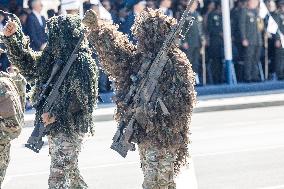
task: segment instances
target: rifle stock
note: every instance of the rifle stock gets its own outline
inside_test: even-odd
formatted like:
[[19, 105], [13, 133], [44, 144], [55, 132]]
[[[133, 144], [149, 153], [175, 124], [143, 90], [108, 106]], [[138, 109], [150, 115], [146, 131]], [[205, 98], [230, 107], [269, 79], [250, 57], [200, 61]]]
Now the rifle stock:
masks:
[[[135, 119], [133, 117], [127, 126], [126, 128], [122, 122], [119, 127], [116, 133], [113, 138], [113, 142], [110, 148], [118, 152], [121, 156], [125, 158], [126, 157], [129, 150], [131, 151], [135, 151], [135, 144], [130, 142], [133, 134], [133, 130], [134, 124]], [[125, 132], [122, 131], [125, 129]]]
[[37, 123], [35, 126], [35, 127], [25, 146], [26, 147], [37, 153], [39, 153], [39, 152], [42, 147], [44, 143], [44, 141], [42, 139], [46, 134], [45, 126], [41, 123]]

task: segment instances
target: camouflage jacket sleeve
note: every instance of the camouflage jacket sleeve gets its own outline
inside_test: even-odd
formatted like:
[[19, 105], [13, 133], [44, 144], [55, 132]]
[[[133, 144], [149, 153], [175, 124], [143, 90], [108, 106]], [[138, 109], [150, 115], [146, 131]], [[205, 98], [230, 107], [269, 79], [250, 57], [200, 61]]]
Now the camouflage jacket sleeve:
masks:
[[96, 28], [92, 32], [89, 36], [89, 41], [96, 50], [100, 60], [100, 62], [106, 71], [114, 78], [120, 77], [125, 73], [121, 73], [121, 70], [125, 70], [129, 69], [131, 60], [129, 61], [133, 56], [136, 49], [136, 46], [129, 42], [127, 36], [118, 31], [118, 27], [110, 23], [101, 21]]
[[24, 123], [24, 117], [21, 105], [20, 98], [17, 92], [16, 87], [9, 79], [2, 77], [0, 79], [0, 138], [3, 142], [3, 140], [9, 141], [18, 137], [21, 131], [22, 126]]
[[37, 77], [37, 73], [38, 61], [42, 53], [33, 51], [29, 46], [29, 38], [25, 36], [19, 27], [18, 26], [17, 32], [13, 35], [9, 37], [1, 36], [1, 37], [5, 44], [8, 50], [8, 57], [12, 64], [18, 67], [23, 75], [29, 80], [33, 80]]

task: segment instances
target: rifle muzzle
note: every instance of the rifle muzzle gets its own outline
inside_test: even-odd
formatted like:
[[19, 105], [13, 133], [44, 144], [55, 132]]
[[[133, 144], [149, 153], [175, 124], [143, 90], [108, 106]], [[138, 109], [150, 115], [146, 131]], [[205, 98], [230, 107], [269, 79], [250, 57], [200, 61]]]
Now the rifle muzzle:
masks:
[[31, 136], [28, 141], [25, 145], [25, 147], [37, 153], [39, 153], [39, 152], [43, 146], [44, 145], [44, 141], [43, 141], [37, 137], [33, 137]]

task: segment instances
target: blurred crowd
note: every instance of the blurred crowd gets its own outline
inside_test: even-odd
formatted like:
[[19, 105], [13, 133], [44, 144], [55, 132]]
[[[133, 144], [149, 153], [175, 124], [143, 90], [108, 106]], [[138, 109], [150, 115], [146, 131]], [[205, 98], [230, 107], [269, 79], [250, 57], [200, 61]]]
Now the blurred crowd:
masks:
[[[266, 32], [266, 27], [269, 19], [259, 17], [259, 8], [260, 0], [231, 0], [231, 28], [232, 30], [234, 73], [238, 82], [259, 82], [268, 79], [273, 80], [284, 79], [284, 51], [280, 40], [280, 36]], [[24, 33], [30, 37], [31, 47], [38, 52], [46, 46], [46, 38], [45, 29], [46, 19], [56, 15], [63, 14], [64, 11], [70, 14], [74, 13], [79, 14], [81, 7], [83, 11], [90, 9], [95, 10], [102, 18], [119, 25], [119, 30], [128, 35], [130, 40], [136, 42], [131, 32], [131, 27], [134, 22], [136, 16], [147, 7], [155, 9], [159, 8], [168, 16], [180, 19], [183, 12], [186, 8], [188, 0], [95, 0], [85, 0], [83, 7], [71, 6], [73, 0], [62, 0], [60, 5], [56, 11], [52, 9], [47, 11], [48, 18], [45, 18], [42, 14], [42, 4], [41, 0], [28, 0], [29, 9], [25, 9], [20, 6], [0, 7], [0, 9], [12, 12], [19, 16]], [[197, 75], [196, 79], [198, 85], [207, 84], [221, 84], [226, 82], [225, 74], [223, 30], [222, 21], [222, 12], [220, 0], [199, 0], [191, 8], [191, 15], [196, 20], [188, 31], [189, 23], [187, 23], [184, 30], [184, 34], [179, 44], [188, 57]], [[284, 34], [284, 0], [266, 0], [265, 3], [271, 15], [277, 23], [280, 29]], [[100, 80], [100, 92], [106, 92], [111, 90], [111, 83], [102, 70]], [[1, 53], [0, 62], [1, 69], [4, 70], [9, 66], [9, 62], [6, 57], [5, 53]], [[5, 24], [6, 20], [4, 16], [0, 14], [0, 32]], [[63, 3], [67, 1], [67, 6]]]

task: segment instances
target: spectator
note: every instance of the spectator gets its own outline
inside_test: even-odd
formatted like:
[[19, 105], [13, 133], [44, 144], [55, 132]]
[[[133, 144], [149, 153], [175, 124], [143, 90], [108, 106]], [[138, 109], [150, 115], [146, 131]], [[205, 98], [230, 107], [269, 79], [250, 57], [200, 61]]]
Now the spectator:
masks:
[[102, 3], [102, 4], [105, 8], [111, 15], [112, 19], [113, 22], [119, 24], [119, 19], [117, 10], [116, 10], [110, 0], [103, 0]]
[[56, 13], [54, 9], [49, 9], [47, 12], [48, 18], [50, 18], [57, 15], [56, 14]]
[[175, 14], [175, 18], [179, 20], [181, 17], [183, 13], [187, 6], [188, 0], [180, 0], [176, 6]]
[[59, 5], [57, 9], [58, 11], [57, 12], [57, 16], [61, 15], [62, 13], [61, 5]]
[[111, 6], [108, 0], [102, 1], [105, 3], [106, 9], [103, 5], [99, 0], [92, 0], [91, 3], [86, 3], [84, 6], [85, 11], [92, 9], [94, 11], [95, 11], [99, 18], [103, 20], [113, 22], [112, 16], [110, 12], [108, 11], [111, 10]]
[[[276, 46], [275, 53], [276, 73], [279, 80], [283, 80], [284, 78], [284, 48], [282, 48], [282, 46], [280, 38], [279, 33], [276, 35], [275, 48]], [[277, 23], [281, 32], [284, 33], [284, 0], [280, 0], [278, 3], [278, 9], [277, 14], [275, 18], [275, 20]]]
[[22, 9], [19, 15], [19, 17], [22, 27], [22, 29], [25, 35], [27, 35], [27, 22], [28, 16], [29, 14], [26, 10]]
[[98, 5], [99, 7], [99, 9], [100, 19], [108, 21], [113, 22], [113, 16], [110, 12], [111, 10], [111, 6], [109, 0], [103, 0], [102, 3], [100, 1]]
[[157, 8], [156, 4], [154, 0], [147, 0], [146, 3], [146, 7], [149, 8], [156, 9]]
[[10, 63], [8, 59], [7, 55], [5, 51], [6, 51], [6, 47], [1, 43], [0, 44], [0, 71], [2, 71], [6, 72], [9, 67], [10, 67]]
[[[239, 0], [235, 2], [235, 5], [231, 12], [231, 25], [232, 37], [234, 44], [236, 47], [238, 51], [237, 55], [238, 54], [240, 54], [242, 48], [241, 47], [241, 39], [239, 23], [239, 19], [241, 10], [246, 7], [245, 6], [246, 0]], [[238, 56], [234, 59], [238, 61], [239, 56]]]
[[259, 0], [247, 0], [247, 2], [246, 7], [241, 10], [239, 24], [242, 43], [242, 45], [244, 49], [244, 80], [247, 82], [256, 82], [260, 81], [260, 71], [258, 66], [260, 59], [260, 55], [262, 47], [263, 42], [262, 39], [263, 23], [260, 17], [259, 16], [259, 12], [258, 8], [259, 4]]
[[115, 8], [117, 12], [122, 9], [125, 8], [126, 4], [124, 3], [127, 1], [123, 0], [113, 0], [113, 3]]
[[221, 6], [220, 2], [216, 2], [216, 9], [209, 14], [208, 17], [208, 23], [207, 27], [209, 35], [209, 62], [210, 60], [209, 66], [209, 70], [211, 75], [212, 81], [215, 84], [219, 84], [223, 82], [223, 64], [222, 60], [223, 56], [223, 38], [222, 17], [222, 13]]
[[42, 4], [41, 0], [29, 0], [28, 3], [29, 7], [32, 11], [32, 13], [28, 16], [27, 23], [27, 33], [30, 38], [31, 42], [30, 45], [33, 50], [37, 51], [41, 51], [45, 48], [47, 40], [47, 37], [45, 32], [46, 22], [45, 18], [41, 15], [42, 5]]
[[[10, 67], [10, 63], [8, 59], [7, 55], [5, 51], [6, 51], [6, 46], [5, 48], [4, 44], [0, 43], [0, 71], [2, 71], [6, 72], [8, 67]], [[5, 23], [6, 19], [5, 21], [5, 15], [4, 15], [0, 13], [0, 32], [2, 32], [4, 28]]]
[[231, 12], [231, 25], [233, 48], [233, 59], [236, 64], [233, 65], [235, 65], [236, 73], [237, 73], [236, 76], [238, 81], [243, 81], [243, 56], [242, 58], [243, 52], [243, 46], [242, 46], [240, 30], [239, 23], [239, 19], [241, 11], [246, 5], [246, 0], [237, 0], [239, 1], [235, 1], [234, 7]]
[[[276, 36], [275, 34], [271, 34], [267, 32], [265, 32], [265, 47], [268, 52], [269, 73], [271, 75], [269, 75], [271, 79], [276, 80], [277, 78], [276, 72], [275, 57], [275, 50], [276, 52], [275, 44]], [[277, 16], [277, 8], [276, 4], [274, 0], [267, 0], [266, 3], [266, 5], [271, 15], [275, 20]], [[264, 21], [267, 28], [269, 16], [265, 16], [267, 17], [264, 19]], [[264, 55], [264, 59], [265, 57], [267, 55]]]
[[172, 17], [173, 17], [173, 11], [170, 9], [172, 5], [172, 0], [160, 0], [159, 8], [163, 11], [165, 15]]
[[4, 28], [4, 23], [5, 25], [4, 20], [5, 22], [5, 16], [4, 15], [0, 13], [0, 32], [2, 32]]
[[78, 15], [82, 16], [83, 12], [81, 14], [80, 10], [82, 5], [80, 2], [81, 1], [73, 0], [61, 0], [61, 14], [66, 15], [64, 14], [69, 14]]
[[[197, 78], [199, 74], [200, 76], [200, 54], [201, 46], [205, 41], [205, 37], [203, 31], [202, 22], [202, 18], [198, 12], [196, 11], [198, 7], [198, 2], [196, 1], [192, 4], [190, 16], [194, 17], [196, 21], [193, 24], [185, 37], [184, 41], [182, 46], [186, 53], [192, 65], [193, 69], [193, 71], [197, 74]], [[187, 22], [183, 30], [186, 30], [189, 26], [189, 22]]]
[[115, 23], [119, 25], [119, 31], [124, 32], [124, 28], [123, 28], [125, 24], [127, 16], [128, 16], [128, 11], [126, 7], [125, 7], [121, 9], [120, 9], [117, 14], [118, 14], [118, 18], [115, 20], [114, 21]]
[[142, 0], [143, 1], [138, 1], [137, 3], [133, 5], [133, 10], [131, 11], [130, 12], [127, 17], [123, 27], [123, 32], [126, 33], [131, 41], [135, 41], [134, 40], [133, 36], [131, 32], [131, 28], [134, 22], [136, 16], [139, 14], [145, 9], [146, 5], [146, 1]]
[[216, 1], [210, 0], [207, 5], [205, 9], [205, 12], [203, 16], [204, 24], [204, 29], [207, 35], [208, 31], [207, 26], [208, 20], [208, 16], [211, 12], [215, 10], [216, 7], [215, 2]]
[[109, 12], [111, 11], [111, 7], [112, 8], [109, 0], [102, 0], [102, 2], [101, 2], [104, 8]]

